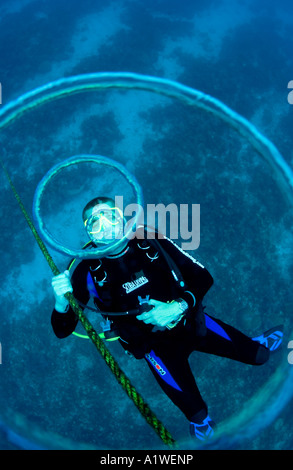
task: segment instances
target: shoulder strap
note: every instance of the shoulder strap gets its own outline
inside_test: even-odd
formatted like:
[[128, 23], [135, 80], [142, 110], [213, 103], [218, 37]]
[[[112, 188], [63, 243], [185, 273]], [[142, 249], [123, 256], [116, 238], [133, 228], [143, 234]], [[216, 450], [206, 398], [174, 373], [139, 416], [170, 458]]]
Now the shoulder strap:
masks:
[[[157, 238], [151, 238], [147, 237], [147, 231], [145, 227], [144, 229], [144, 233], [149, 243], [160, 253], [161, 253], [170, 269], [171, 272], [175, 280], [180, 288], [182, 289], [186, 286], [185, 285], [184, 279], [180, 270], [177, 265], [172, 258], [161, 245]], [[156, 230], [155, 234], [159, 233]]]

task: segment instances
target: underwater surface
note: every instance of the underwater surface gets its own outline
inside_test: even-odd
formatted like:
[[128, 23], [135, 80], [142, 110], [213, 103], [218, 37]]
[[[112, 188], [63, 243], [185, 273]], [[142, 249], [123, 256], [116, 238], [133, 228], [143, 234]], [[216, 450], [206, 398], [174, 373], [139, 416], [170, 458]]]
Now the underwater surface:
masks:
[[[293, 339], [293, 311], [292, 199], [267, 162], [231, 127], [205, 111], [148, 91], [111, 89], [70, 95], [30, 110], [0, 131], [1, 157], [30, 215], [38, 182], [52, 166], [76, 154], [95, 154], [107, 156], [121, 163], [135, 175], [143, 190], [145, 203], [200, 204], [200, 246], [191, 254], [208, 268], [216, 282], [205, 298], [206, 311], [253, 337], [278, 324], [284, 324], [284, 342], [281, 350], [261, 368], [195, 352], [189, 360], [202, 395], [208, 404], [210, 417], [219, 424], [235, 420], [250, 407], [249, 402], [267, 383], [268, 408], [262, 411], [263, 426], [257, 431], [252, 418], [258, 414], [264, 395], [259, 394], [255, 410], [247, 420], [246, 433], [231, 443], [224, 441], [221, 448], [252, 449], [293, 449], [292, 365], [288, 359], [288, 342]], [[290, 102], [288, 84], [293, 78], [293, 15], [290, 1], [237, 0], [85, 0], [81, 3], [75, 0], [2, 0], [0, 7], [0, 82], [2, 86], [2, 108], [20, 95], [61, 78], [97, 72], [130, 72], [174, 80], [217, 98], [249, 121], [276, 146], [289, 166], [293, 166], [293, 106]], [[54, 301], [51, 285], [52, 274], [21, 213], [4, 173], [1, 168], [1, 211], [0, 404], [0, 449], [160, 449], [163, 444], [126, 395], [90, 341], [73, 336], [61, 341], [54, 336], [50, 322]], [[80, 234], [80, 210], [89, 197], [103, 191], [111, 195], [119, 191], [129, 198], [129, 191], [115, 174], [106, 176], [94, 166], [87, 172], [64, 172], [54, 186], [47, 189], [46, 215], [51, 228], [65, 242], [79, 247], [88, 240]], [[176, 440], [186, 448], [193, 448], [188, 441], [188, 421], [161, 391], [144, 362], [129, 358], [116, 342], [108, 347], [131, 381]], [[48, 249], [59, 269], [65, 270], [70, 258]], [[101, 318], [90, 312], [89, 317], [99, 332]]]

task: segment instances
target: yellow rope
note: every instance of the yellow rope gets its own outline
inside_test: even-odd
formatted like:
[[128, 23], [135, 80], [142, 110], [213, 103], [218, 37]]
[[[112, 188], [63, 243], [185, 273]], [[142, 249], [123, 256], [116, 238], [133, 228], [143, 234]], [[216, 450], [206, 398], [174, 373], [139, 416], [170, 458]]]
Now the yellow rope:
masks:
[[[165, 444], [172, 448], [177, 447], [176, 443], [170, 433], [152, 411], [142, 397], [131, 383], [129, 379], [121, 369], [116, 361], [90, 322], [84, 314], [73, 294], [69, 292], [65, 296], [68, 300], [74, 312], [86, 331], [87, 334], [109, 367], [116, 378], [142, 415], [153, 428]], [[26, 210], [14, 185], [1, 159], [0, 163], [4, 171], [11, 188], [22, 212], [41, 250], [55, 276], [60, 273], [42, 240], [38, 234], [32, 221]]]

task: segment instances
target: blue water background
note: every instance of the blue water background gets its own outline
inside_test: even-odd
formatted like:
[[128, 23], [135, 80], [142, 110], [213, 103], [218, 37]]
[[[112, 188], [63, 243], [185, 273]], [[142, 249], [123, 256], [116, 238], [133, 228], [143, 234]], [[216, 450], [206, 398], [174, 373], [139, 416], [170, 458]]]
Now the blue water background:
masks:
[[[242, 410], [246, 402], [270, 377], [287, 354], [288, 335], [292, 328], [292, 209], [274, 179], [270, 168], [234, 131], [203, 112], [140, 92], [110, 93], [77, 95], [45, 106], [29, 113], [1, 132], [1, 155], [30, 213], [36, 185], [53, 164], [78, 153], [96, 153], [116, 159], [128, 166], [142, 185], [147, 203], [199, 203], [201, 207], [201, 246], [193, 253], [212, 273], [216, 282], [206, 299], [207, 311], [253, 336], [276, 324], [285, 324], [284, 350], [261, 369], [195, 353], [190, 360], [199, 387], [209, 406], [211, 417], [219, 423]], [[293, 79], [293, 15], [290, 1], [174, 0], [93, 0], [2, 1], [0, 7], [0, 81], [2, 85], [2, 106], [27, 91], [63, 77], [91, 72], [124, 71], [172, 79], [216, 97], [249, 120], [275, 144], [290, 166], [293, 162], [293, 106], [288, 103], [288, 82]], [[82, 448], [121, 449], [154, 448], [162, 444], [121, 389], [89, 341], [71, 337], [60, 342], [51, 331], [50, 316], [54, 301], [50, 285], [51, 274], [30, 233], [1, 171], [1, 277], [0, 337], [2, 356], [0, 367], [0, 448]], [[179, 442], [188, 435], [188, 424], [180, 412], [163, 394], [154, 381], [146, 365], [126, 358], [118, 345], [112, 345], [113, 353], [151, 407]], [[292, 404], [288, 404], [271, 425], [254, 438], [237, 444], [238, 449], [293, 449]], [[52, 212], [62, 221], [62, 203], [70, 184], [65, 181], [50, 199]], [[68, 259], [52, 252], [61, 270], [65, 268]]]

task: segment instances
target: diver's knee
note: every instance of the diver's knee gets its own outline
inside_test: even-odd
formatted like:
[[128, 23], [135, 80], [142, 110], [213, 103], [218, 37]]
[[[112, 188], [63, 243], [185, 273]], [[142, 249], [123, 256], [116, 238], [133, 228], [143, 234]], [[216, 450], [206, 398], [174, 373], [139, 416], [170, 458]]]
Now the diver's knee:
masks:
[[257, 365], [261, 365], [265, 363], [269, 360], [270, 354], [270, 350], [264, 346], [263, 345], [259, 345], [256, 355], [255, 360], [255, 364]]

